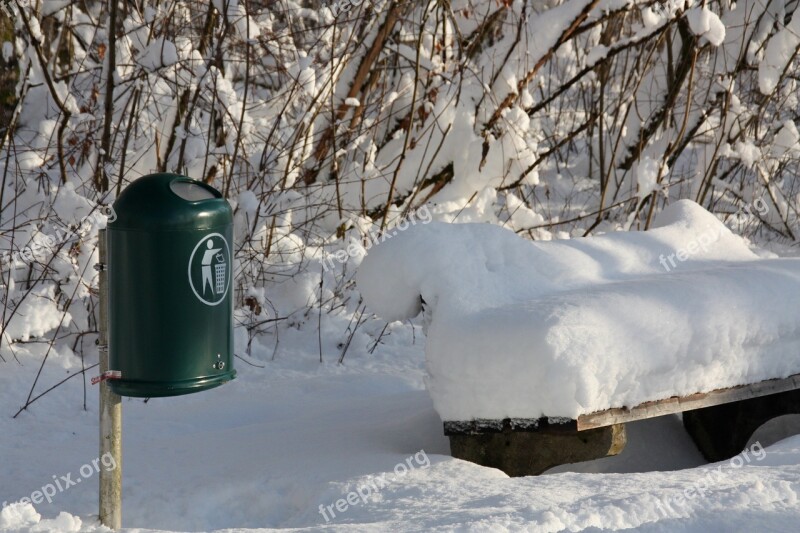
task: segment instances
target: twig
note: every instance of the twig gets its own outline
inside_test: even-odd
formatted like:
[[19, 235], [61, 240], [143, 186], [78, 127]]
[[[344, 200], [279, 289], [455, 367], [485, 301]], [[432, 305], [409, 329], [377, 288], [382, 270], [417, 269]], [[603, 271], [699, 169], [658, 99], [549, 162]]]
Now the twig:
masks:
[[[362, 321], [366, 307], [365, 304], [361, 309], [361, 310], [357, 317], [355, 326], [351, 329], [348, 337], [343, 347], [341, 355], [338, 362], [339, 364], [343, 364], [343, 361], [348, 350], [352, 340], [356, 332]], [[350, 329], [350, 325], [352, 325], [352, 316], [351, 321], [347, 328]]]
[[246, 359], [235, 353], [234, 352], [234, 356], [249, 365], [258, 368], [266, 368], [266, 365], [258, 365], [250, 362], [246, 360]]

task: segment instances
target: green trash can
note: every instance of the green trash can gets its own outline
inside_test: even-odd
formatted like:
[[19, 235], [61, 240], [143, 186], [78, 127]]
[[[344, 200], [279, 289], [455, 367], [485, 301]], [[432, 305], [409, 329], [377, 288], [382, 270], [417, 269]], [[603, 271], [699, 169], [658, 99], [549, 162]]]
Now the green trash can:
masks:
[[201, 182], [173, 174], [154, 174], [137, 179], [124, 190], [114, 204], [115, 219], [107, 228], [109, 312], [109, 368], [122, 374], [108, 383], [117, 395], [139, 397], [165, 397], [200, 392], [220, 385], [236, 377], [233, 365], [232, 210], [219, 191]]

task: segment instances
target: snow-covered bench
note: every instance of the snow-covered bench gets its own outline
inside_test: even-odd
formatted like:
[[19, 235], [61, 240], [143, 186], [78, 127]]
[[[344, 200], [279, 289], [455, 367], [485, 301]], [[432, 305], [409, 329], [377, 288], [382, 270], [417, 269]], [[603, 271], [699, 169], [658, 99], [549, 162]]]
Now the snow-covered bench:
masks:
[[530, 242], [505, 229], [485, 224], [431, 224], [412, 228], [371, 249], [359, 269], [357, 283], [369, 307], [387, 321], [410, 318], [424, 310], [428, 388], [451, 441], [452, 455], [519, 475], [537, 474], [555, 465], [617, 454], [625, 445], [625, 422], [683, 411], [685, 425], [708, 460], [717, 460], [737, 454], [755, 429], [771, 417], [800, 411], [800, 260], [759, 256], [707, 211], [691, 201], [680, 201], [665, 209], [648, 232], [619, 232], [596, 237], [547, 242]]

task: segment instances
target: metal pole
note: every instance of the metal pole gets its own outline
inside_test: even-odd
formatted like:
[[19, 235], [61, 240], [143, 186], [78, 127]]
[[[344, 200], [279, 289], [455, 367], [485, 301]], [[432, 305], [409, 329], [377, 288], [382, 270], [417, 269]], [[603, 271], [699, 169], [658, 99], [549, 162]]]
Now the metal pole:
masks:
[[[112, 392], [106, 380], [100, 382], [99, 412], [100, 416], [100, 457], [111, 454], [117, 467], [113, 470], [100, 469], [99, 488], [99, 516], [101, 524], [115, 530], [122, 527], [122, 406], [120, 397]], [[107, 274], [108, 270], [107, 255], [106, 230], [100, 230], [98, 239], [99, 249], [99, 265], [98, 263], [100, 300], [99, 311], [100, 318], [99, 335], [100, 375], [103, 376], [109, 370], [108, 329], [108, 295]]]

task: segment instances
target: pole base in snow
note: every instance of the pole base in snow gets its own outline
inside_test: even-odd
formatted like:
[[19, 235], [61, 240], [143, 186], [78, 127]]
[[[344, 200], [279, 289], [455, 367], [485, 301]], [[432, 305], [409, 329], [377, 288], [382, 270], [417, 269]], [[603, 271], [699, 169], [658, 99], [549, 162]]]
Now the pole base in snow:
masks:
[[800, 414], [800, 389], [785, 392], [683, 412], [683, 424], [705, 458], [711, 462], [721, 461], [735, 456], [745, 449], [750, 438], [759, 427], [770, 420], [785, 415]]
[[480, 427], [469, 423], [445, 422], [445, 434], [449, 436], [452, 456], [484, 466], [498, 468], [511, 477], [538, 475], [555, 466], [591, 460], [619, 454], [626, 446], [625, 424], [620, 424], [578, 432], [576, 422], [572, 420], [551, 424], [544, 421], [536, 427], [529, 425], [523, 429], [508, 419]]

